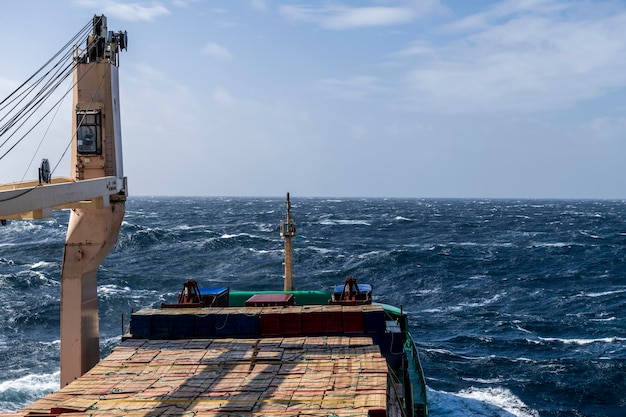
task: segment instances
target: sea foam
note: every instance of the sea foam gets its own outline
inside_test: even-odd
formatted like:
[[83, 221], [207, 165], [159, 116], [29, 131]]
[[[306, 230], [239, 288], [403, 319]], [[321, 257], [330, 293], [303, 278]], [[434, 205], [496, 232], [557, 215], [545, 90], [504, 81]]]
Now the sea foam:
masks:
[[0, 382], [0, 412], [5, 412], [16, 411], [43, 396], [59, 389], [60, 383], [60, 372], [58, 371], [51, 374], [32, 374], [26, 375], [17, 379]]
[[463, 390], [457, 393], [451, 393], [429, 389], [427, 394], [429, 399], [429, 411], [431, 415], [435, 416], [464, 417], [509, 417], [513, 416], [518, 417], [539, 417], [539, 413], [529, 407], [509, 390], [501, 387], [496, 387], [492, 388], [472, 388]]

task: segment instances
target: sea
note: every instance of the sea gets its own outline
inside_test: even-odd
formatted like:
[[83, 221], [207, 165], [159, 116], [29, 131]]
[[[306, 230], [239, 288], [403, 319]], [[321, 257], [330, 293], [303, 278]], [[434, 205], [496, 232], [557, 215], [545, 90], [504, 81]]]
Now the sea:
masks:
[[[374, 285], [374, 301], [396, 305], [408, 313], [427, 381], [430, 416], [524, 417], [537, 416], [626, 416], [626, 201], [578, 200], [408, 199], [302, 198], [292, 194], [292, 215], [296, 218], [297, 234], [293, 241], [294, 282], [298, 289], [329, 290], [350, 274], [360, 282]], [[127, 201], [125, 218], [117, 245], [98, 271], [101, 355], [106, 355], [118, 344], [131, 312], [146, 307], [158, 307], [161, 302], [174, 302], [186, 279], [195, 278], [202, 287], [229, 287], [234, 290], [282, 289], [283, 245], [278, 229], [285, 212], [285, 198], [190, 198], [132, 197]], [[0, 411], [15, 411], [59, 387], [59, 279], [68, 212], [60, 210], [47, 219], [35, 221], [10, 221], [0, 228]]]

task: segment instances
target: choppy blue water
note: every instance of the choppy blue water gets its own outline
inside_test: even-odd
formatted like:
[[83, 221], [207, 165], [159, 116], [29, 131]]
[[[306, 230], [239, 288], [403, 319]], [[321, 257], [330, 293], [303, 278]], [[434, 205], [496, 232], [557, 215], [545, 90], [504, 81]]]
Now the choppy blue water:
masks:
[[[407, 200], [393, 199], [293, 199], [292, 203], [299, 231], [294, 241], [294, 278], [299, 289], [329, 289], [349, 275], [374, 285], [376, 300], [400, 306], [410, 313], [413, 334], [418, 343], [429, 389], [431, 416], [626, 416], [626, 203], [620, 201]], [[218, 198], [130, 198], [118, 245], [99, 271], [102, 355], [120, 342], [121, 314], [174, 299], [185, 279], [194, 277], [204, 286], [229, 286], [233, 289], [280, 289], [282, 285], [282, 243], [277, 228], [284, 215], [284, 199]], [[0, 411], [16, 410], [59, 386], [59, 276], [68, 213], [62, 211], [49, 220], [11, 223], [0, 229]]]

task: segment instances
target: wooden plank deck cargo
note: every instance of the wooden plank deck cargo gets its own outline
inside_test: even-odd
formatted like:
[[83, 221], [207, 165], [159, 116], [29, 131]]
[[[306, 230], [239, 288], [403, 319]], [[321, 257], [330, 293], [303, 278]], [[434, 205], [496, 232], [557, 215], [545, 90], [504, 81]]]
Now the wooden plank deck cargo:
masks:
[[55, 393], [46, 396], [11, 416], [63, 415], [80, 416], [340, 416], [348, 417], [401, 415], [400, 407], [387, 405], [395, 402], [398, 396], [389, 377], [385, 359], [369, 337], [325, 336], [285, 337], [241, 339], [152, 340], [127, 340], [85, 375]]

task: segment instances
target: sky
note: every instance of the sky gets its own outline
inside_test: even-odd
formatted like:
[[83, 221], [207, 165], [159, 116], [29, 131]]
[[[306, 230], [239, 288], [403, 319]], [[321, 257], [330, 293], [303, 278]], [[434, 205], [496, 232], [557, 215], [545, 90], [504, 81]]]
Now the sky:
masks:
[[[3, 2], [0, 23], [0, 97], [4, 97], [28, 77], [97, 14], [107, 15], [109, 31], [128, 31], [128, 49], [120, 56], [120, 86], [124, 166], [131, 196], [257, 196], [348, 197], [625, 199], [626, 195], [626, 30], [626, 1], [535, 0], [291, 0], [179, 0], [165, 1], [28, 0]], [[37, 177], [36, 165], [44, 156], [56, 167], [55, 176], [69, 176], [69, 157], [62, 154], [70, 134], [70, 103], [64, 103], [53, 125], [16, 150], [16, 156], [0, 160], [0, 183]]]

